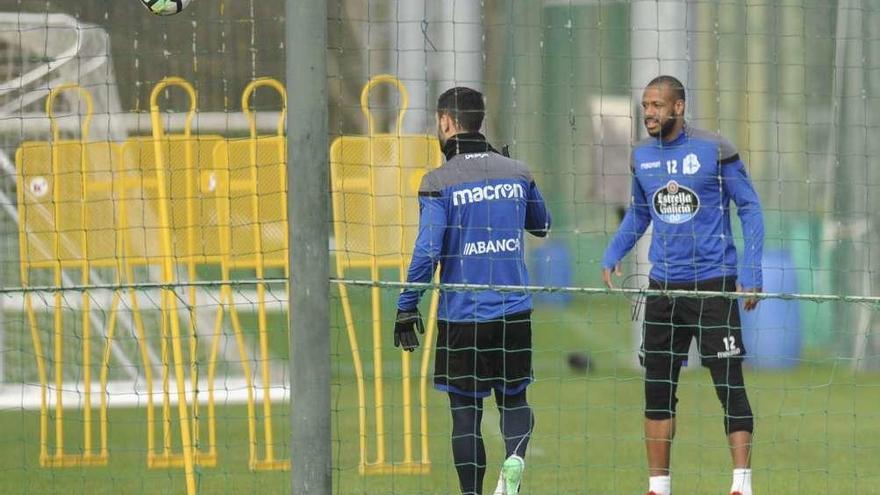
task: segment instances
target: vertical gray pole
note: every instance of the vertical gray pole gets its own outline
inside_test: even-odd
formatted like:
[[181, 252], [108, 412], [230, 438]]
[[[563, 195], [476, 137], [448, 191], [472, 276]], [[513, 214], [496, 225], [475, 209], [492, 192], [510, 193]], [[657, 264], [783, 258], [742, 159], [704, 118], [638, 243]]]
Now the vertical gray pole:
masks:
[[430, 75], [438, 82], [438, 94], [454, 86], [465, 86], [484, 91], [483, 62], [484, 49], [483, 42], [484, 34], [482, 18], [483, 10], [483, 2], [478, 0], [457, 0], [453, 2], [436, 2], [433, 9], [439, 14], [435, 20], [440, 26], [435, 43], [439, 43], [437, 53], [433, 53], [430, 62]]
[[432, 113], [429, 109], [429, 97], [427, 52], [428, 48], [425, 36], [422, 32], [422, 21], [433, 22], [427, 18], [426, 2], [411, 0], [397, 0], [397, 22], [390, 25], [396, 30], [397, 45], [396, 43], [397, 59], [392, 65], [392, 70], [406, 87], [409, 93], [409, 108], [402, 129], [396, 130], [402, 134], [407, 133], [423, 134], [431, 131], [434, 126]]
[[328, 238], [329, 215], [328, 106], [326, 77], [327, 15], [326, 0], [286, 0], [286, 78], [289, 101], [288, 122], [288, 216], [290, 224], [290, 253], [289, 304], [290, 312], [291, 462], [292, 466], [291, 491], [294, 495], [331, 495], [332, 478], [330, 398], [329, 261]]
[[6, 294], [0, 296], [0, 386], [5, 385], [5, 360], [6, 350], [5, 345], [6, 341], [5, 334], [5, 304]]
[[[839, 101], [837, 129], [838, 134], [837, 167], [834, 173], [834, 179], [838, 188], [834, 211], [840, 231], [837, 236], [839, 253], [846, 253], [838, 263], [839, 268], [846, 271], [838, 290], [842, 294], [871, 294], [870, 243], [869, 245], [871, 223], [868, 205], [870, 193], [855, 185], [871, 184], [871, 159], [868, 152], [871, 133], [869, 129], [869, 89], [866, 76], [867, 50], [870, 44], [866, 42], [865, 31], [870, 14], [862, 0], [846, 0], [838, 2], [838, 16], [847, 19], [842, 24], [843, 29], [836, 33], [837, 42], [842, 44], [842, 57], [834, 61], [841, 80], [836, 97]], [[865, 367], [871, 324], [871, 308], [844, 304], [844, 317], [855, 326], [852, 345], [852, 369], [857, 370]]]
[[[675, 0], [667, 2], [658, 2], [654, 0], [638, 0], [631, 3], [631, 86], [634, 108], [639, 108], [645, 86], [655, 77], [662, 74], [672, 75], [687, 85], [688, 79], [688, 34], [687, 30], [688, 6], [686, 0]], [[653, 228], [649, 227], [645, 234], [635, 247], [633, 259], [632, 273], [647, 275], [652, 268], [648, 256]], [[634, 345], [639, 346], [644, 322], [644, 305], [641, 305], [631, 328]], [[634, 111], [634, 141], [647, 137], [639, 111]], [[631, 362], [638, 368], [638, 346]], [[692, 347], [690, 359], [695, 358]]]

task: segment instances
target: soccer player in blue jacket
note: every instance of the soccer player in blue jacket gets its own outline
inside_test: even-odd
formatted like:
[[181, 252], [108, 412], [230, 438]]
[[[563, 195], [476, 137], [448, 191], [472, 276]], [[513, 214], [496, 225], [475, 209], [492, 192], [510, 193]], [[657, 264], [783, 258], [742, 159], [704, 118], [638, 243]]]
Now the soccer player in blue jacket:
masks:
[[[504, 286], [528, 286], [528, 277], [523, 256], [525, 231], [544, 238], [552, 221], [530, 171], [524, 164], [498, 153], [479, 132], [485, 113], [482, 93], [465, 87], [455, 87], [440, 95], [437, 112], [438, 135], [447, 163], [423, 176], [419, 192], [419, 229], [407, 278], [407, 282], [430, 282], [439, 263], [441, 283]], [[534, 418], [526, 397], [526, 388], [532, 380], [531, 343], [531, 297], [527, 292], [487, 290], [443, 290], [440, 294], [434, 376], [435, 388], [448, 393], [452, 415], [452, 450], [462, 494], [481, 494], [486, 467], [486, 455], [481, 433], [483, 399], [494, 392], [507, 453], [494, 494], [514, 495], [518, 492]], [[417, 306], [423, 290], [409, 290], [401, 292], [394, 332], [394, 344], [410, 352], [418, 346], [416, 331], [424, 332]]]
[[[688, 126], [684, 121], [685, 91], [680, 81], [670, 76], [659, 76], [649, 83], [643, 94], [644, 123], [650, 136], [636, 144], [632, 153], [632, 204], [603, 257], [603, 281], [612, 288], [612, 272], [620, 276], [619, 263], [653, 222], [652, 244], [648, 255], [652, 265], [649, 285], [651, 289], [760, 292], [762, 285], [762, 252], [764, 231], [760, 201], [751, 184], [744, 165], [733, 145], [722, 136]], [[734, 464], [731, 495], [752, 495], [750, 461], [753, 417], [744, 384], [742, 361], [744, 353], [737, 301], [723, 297], [680, 297], [648, 296], [640, 355], [645, 371], [645, 434], [649, 471], [649, 495], [670, 495], [670, 448], [675, 433], [676, 391], [680, 373], [692, 339], [697, 338], [703, 366], [708, 368], [725, 414], [724, 424]], [[740, 272], [731, 228], [730, 201], [736, 205], [744, 236], [743, 262]], [[750, 312], [757, 304], [756, 298], [747, 298], [743, 308]]]

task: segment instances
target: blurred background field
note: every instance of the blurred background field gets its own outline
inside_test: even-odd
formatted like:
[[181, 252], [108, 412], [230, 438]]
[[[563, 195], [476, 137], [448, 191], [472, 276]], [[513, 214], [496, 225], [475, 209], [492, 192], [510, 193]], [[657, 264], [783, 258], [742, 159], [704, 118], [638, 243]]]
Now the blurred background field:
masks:
[[[643, 454], [642, 425], [643, 390], [640, 374], [630, 365], [633, 355], [629, 339], [629, 303], [617, 297], [594, 297], [589, 302], [578, 300], [566, 309], [544, 305], [535, 311], [535, 383], [528, 391], [536, 413], [536, 429], [530, 448], [524, 487], [530, 493], [632, 493], [643, 489], [645, 465]], [[880, 452], [880, 428], [876, 420], [876, 404], [880, 403], [880, 376], [875, 372], [854, 373], [846, 360], [817, 358], [789, 370], [747, 369], [746, 378], [757, 421], [754, 451], [755, 489], [763, 493], [843, 494], [870, 493], [880, 480], [874, 459]], [[121, 490], [165, 493], [183, 491], [183, 472], [147, 470], [143, 452], [146, 434], [144, 409], [122, 408], [110, 410], [111, 463], [105, 468], [42, 469], [38, 465], [38, 411], [4, 410], [0, 415], [3, 432], [0, 488], [5, 493], [117, 493]], [[445, 394], [429, 391], [431, 473], [427, 475], [362, 476], [358, 474], [356, 389], [352, 374], [351, 354], [339, 328], [341, 317], [338, 306], [334, 312], [333, 416], [334, 493], [455, 493], [457, 483], [449, 449], [450, 418]], [[723, 433], [722, 413], [706, 370], [694, 366], [684, 373], [680, 389], [679, 430], [674, 452], [676, 490], [686, 493], [722, 493], [729, 481], [729, 458]], [[214, 494], [238, 492], [279, 493], [288, 490], [287, 472], [250, 472], [247, 467], [246, 409], [241, 404], [218, 407], [219, 466], [198, 470], [199, 493]], [[487, 487], [493, 483], [504, 452], [497, 426], [498, 415], [489, 399], [483, 429], [488, 455]], [[389, 455], [400, 459], [402, 435], [399, 382], [387, 385]], [[566, 357], [572, 351], [589, 352], [595, 366], [589, 374], [570, 369]], [[398, 350], [386, 345], [386, 376], [399, 374]], [[279, 407], [276, 412], [281, 428], [278, 438], [285, 438], [287, 407]], [[286, 345], [273, 345], [273, 358], [286, 359]]]

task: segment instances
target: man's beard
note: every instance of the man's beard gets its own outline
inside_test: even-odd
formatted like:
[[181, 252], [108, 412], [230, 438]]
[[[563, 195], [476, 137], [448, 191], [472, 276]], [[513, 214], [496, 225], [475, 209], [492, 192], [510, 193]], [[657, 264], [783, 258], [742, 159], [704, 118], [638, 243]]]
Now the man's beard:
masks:
[[[656, 131], [652, 131], [648, 130], [648, 134], [652, 137], [666, 137], [670, 135], [674, 128], [679, 117], [680, 116], [674, 115], [669, 118], [660, 124], [660, 129]], [[657, 119], [650, 119], [656, 122], [661, 122]]]

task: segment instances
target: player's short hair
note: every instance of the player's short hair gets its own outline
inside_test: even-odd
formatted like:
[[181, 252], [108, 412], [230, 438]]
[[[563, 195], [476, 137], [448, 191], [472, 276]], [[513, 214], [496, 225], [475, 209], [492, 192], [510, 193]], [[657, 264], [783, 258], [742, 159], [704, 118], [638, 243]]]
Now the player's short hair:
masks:
[[457, 124], [461, 128], [469, 132], [477, 132], [481, 127], [485, 113], [485, 107], [482, 93], [473, 89], [465, 87], [455, 87], [446, 91], [438, 98], [437, 111], [438, 115], [448, 114]]
[[681, 100], [686, 101], [686, 95], [684, 86], [679, 79], [669, 75], [661, 75], [651, 80], [647, 86], [648, 87], [653, 87], [662, 85], [666, 85], [671, 90], [672, 90], [675, 96], [675, 100]]

